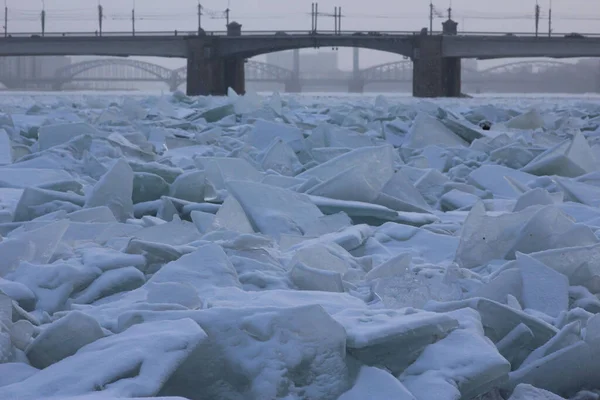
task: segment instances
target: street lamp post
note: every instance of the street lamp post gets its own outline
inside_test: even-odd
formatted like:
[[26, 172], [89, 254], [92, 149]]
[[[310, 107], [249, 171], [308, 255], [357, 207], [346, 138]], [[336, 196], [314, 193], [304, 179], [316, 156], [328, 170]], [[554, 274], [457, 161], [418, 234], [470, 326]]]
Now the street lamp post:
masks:
[[135, 0], [132, 0], [132, 11], [131, 15], [132, 29], [132, 35], [135, 36], [136, 29], [135, 28]]

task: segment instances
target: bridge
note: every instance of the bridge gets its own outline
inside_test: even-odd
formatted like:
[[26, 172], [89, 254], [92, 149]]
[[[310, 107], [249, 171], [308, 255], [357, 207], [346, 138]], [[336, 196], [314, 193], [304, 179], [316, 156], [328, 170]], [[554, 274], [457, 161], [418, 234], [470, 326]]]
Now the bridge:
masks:
[[226, 32], [201, 32], [197, 34], [182, 34], [149, 33], [98, 35], [35, 35], [27, 37], [15, 35], [11, 37], [0, 38], [0, 56], [51, 55], [70, 55], [182, 57], [187, 59], [187, 94], [192, 95], [206, 94], [223, 95], [230, 86], [239, 93], [245, 93], [245, 61], [252, 57], [273, 52], [305, 48], [334, 47], [351, 47], [384, 51], [410, 58], [413, 63], [413, 95], [420, 97], [455, 97], [461, 95], [461, 58], [489, 59], [494, 58], [540, 57], [562, 58], [579, 57], [600, 57], [600, 37], [575, 38], [562, 36], [536, 37], [521, 35], [491, 34], [457, 34], [457, 23], [451, 20], [443, 22], [444, 29], [441, 34], [406, 32], [383, 32], [368, 34], [360, 32], [249, 32], [242, 34], [241, 25], [235, 22], [230, 23]]
[[[68, 84], [75, 82], [164, 82], [173, 92], [187, 81], [187, 66], [172, 70], [162, 66], [142, 61], [123, 58], [104, 58], [71, 64], [57, 70], [53, 76], [48, 78], [23, 78], [17, 75], [8, 75], [0, 73], [0, 81], [8, 88], [18, 89], [32, 85], [60, 90]], [[296, 92], [307, 86], [316, 87], [343, 87], [349, 91], [362, 92], [368, 84], [386, 84], [411, 83], [413, 72], [412, 63], [406, 60], [391, 62], [352, 71], [338, 71], [326, 73], [300, 73], [298, 65], [298, 70], [284, 68], [274, 65], [249, 59], [245, 66], [246, 82], [276, 83], [284, 85], [286, 92]], [[571, 81], [582, 81], [578, 87], [589, 88], [590, 82], [600, 81], [600, 68], [582, 68], [567, 62], [542, 60], [514, 62], [481, 70], [463, 68], [463, 82], [479, 86], [486, 83], [510, 84], [514, 87], [521, 85], [528, 87], [543, 85], [542, 80], [552, 80], [549, 74], [561, 72], [563, 76], [568, 76]]]

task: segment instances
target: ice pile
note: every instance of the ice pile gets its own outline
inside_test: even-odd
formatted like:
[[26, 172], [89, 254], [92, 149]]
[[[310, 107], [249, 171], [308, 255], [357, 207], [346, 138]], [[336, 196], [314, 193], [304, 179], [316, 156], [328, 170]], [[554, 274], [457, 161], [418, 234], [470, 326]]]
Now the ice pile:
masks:
[[113, 98], [103, 96], [2, 98], [0, 139], [0, 399], [118, 399], [155, 397], [199, 400], [230, 399], [451, 400], [600, 399], [600, 167], [600, 104], [566, 102], [516, 105], [507, 101], [422, 102], [392, 98], [360, 99], [237, 95], [233, 92], [226, 98], [189, 98], [183, 95]]

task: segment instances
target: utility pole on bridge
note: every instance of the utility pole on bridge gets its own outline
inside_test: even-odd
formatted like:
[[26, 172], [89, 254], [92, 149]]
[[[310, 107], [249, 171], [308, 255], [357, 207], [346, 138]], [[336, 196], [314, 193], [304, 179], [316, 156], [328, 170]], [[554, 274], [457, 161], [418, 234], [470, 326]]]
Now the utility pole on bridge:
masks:
[[317, 23], [319, 13], [318, 10], [318, 3], [312, 3], [312, 12], [311, 10], [312, 23], [311, 32], [316, 33], [318, 28]]
[[135, 0], [132, 0], [132, 11], [131, 15], [132, 29], [132, 35], [135, 36]]
[[549, 8], [548, 27], [548, 36], [551, 37], [552, 35], [552, 0], [550, 0], [549, 4]]
[[103, 12], [103, 6], [98, 1], [98, 17], [99, 35], [102, 36], [102, 30]]
[[44, 36], [45, 36], [45, 25], [46, 17], [45, 4], [45, 0], [42, 0], [41, 22], [41, 35]]
[[7, 0], [5, 0], [4, 17], [4, 36], [7, 37], [8, 35], [8, 11]]
[[536, 0], [535, 11], [535, 36], [538, 37], [539, 30], [540, 12], [540, 7]]
[[198, 35], [200, 36], [202, 32], [202, 6], [200, 2], [198, 2], [197, 12], [198, 16]]

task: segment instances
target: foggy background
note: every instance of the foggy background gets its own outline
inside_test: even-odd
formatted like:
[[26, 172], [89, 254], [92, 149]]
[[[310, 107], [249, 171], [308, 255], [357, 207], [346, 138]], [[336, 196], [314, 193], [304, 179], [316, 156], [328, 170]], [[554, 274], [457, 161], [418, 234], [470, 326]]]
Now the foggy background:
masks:
[[[311, 0], [204, 0], [203, 28], [208, 31], [225, 29], [224, 11], [228, 6], [231, 10], [230, 18], [242, 24], [244, 30], [311, 30]], [[335, 6], [342, 6], [342, 30], [358, 31], [416, 31], [429, 26], [429, 0], [320, 0], [319, 12], [332, 13]], [[131, 32], [131, 9], [136, 8], [136, 31], [195, 31], [197, 27], [197, 0], [101, 0], [104, 10], [103, 31]], [[46, 32], [92, 32], [98, 29], [97, 0], [5, 0], [9, 11], [8, 32], [37, 32], [41, 31], [40, 12], [44, 5], [46, 12]], [[454, 18], [459, 24], [459, 31], [517, 32], [534, 32], [534, 0], [452, 0], [451, 4]], [[548, 31], [548, 10], [552, 2], [553, 32], [600, 33], [600, 0], [540, 0], [541, 12], [540, 33], [545, 36]], [[361, 68], [392, 61], [400, 60], [399, 56], [375, 51], [361, 50]], [[445, 18], [450, 1], [435, 0], [434, 4], [440, 15], [434, 21], [434, 30], [441, 30], [441, 23]], [[350, 49], [339, 49], [339, 68], [347, 70], [352, 68], [352, 54]], [[175, 59], [144, 59], [172, 68], [184, 65], [184, 61]], [[333, 30], [334, 24], [333, 17], [320, 16], [318, 29]], [[484, 66], [505, 63], [510, 60], [481, 61]]]

